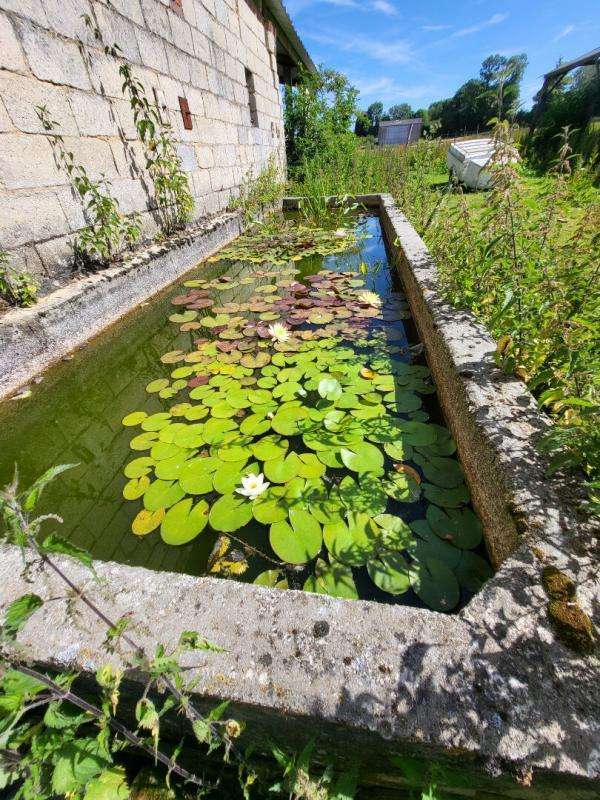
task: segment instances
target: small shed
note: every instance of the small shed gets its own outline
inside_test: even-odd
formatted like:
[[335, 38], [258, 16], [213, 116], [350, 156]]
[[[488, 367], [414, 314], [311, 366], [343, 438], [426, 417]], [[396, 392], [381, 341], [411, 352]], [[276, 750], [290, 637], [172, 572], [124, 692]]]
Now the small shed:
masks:
[[396, 145], [408, 145], [418, 140], [422, 131], [423, 122], [421, 118], [415, 118], [411, 119], [406, 119], [380, 122], [378, 136], [378, 144], [383, 146]]

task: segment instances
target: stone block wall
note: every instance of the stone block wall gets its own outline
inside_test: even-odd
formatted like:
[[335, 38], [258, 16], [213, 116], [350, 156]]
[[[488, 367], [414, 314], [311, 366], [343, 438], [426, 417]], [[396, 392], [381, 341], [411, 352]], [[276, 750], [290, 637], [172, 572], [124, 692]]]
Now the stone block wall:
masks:
[[[284, 142], [273, 27], [262, 19], [248, 0], [0, 0], [0, 248], [8, 250], [12, 266], [30, 271], [47, 282], [71, 267], [73, 234], [86, 224], [82, 205], [70, 187], [66, 175], [57, 166], [50, 142], [35, 112], [35, 106], [45, 105], [69, 148], [91, 176], [106, 175], [124, 213], [140, 212], [146, 237], [157, 231], [152, 209], [153, 188], [144, 169], [144, 150], [137, 136], [129, 103], [122, 93], [118, 61], [106, 55], [84, 22], [83, 14], [92, 18], [106, 44], [116, 43], [174, 131], [180, 158], [195, 199], [195, 220], [223, 209], [238, 191], [249, 171], [258, 175], [272, 157], [284, 164]], [[193, 128], [184, 129], [179, 97], [188, 101]], [[252, 74], [253, 98], [249, 94], [247, 70]], [[251, 115], [251, 98], [256, 112], [254, 121]]]

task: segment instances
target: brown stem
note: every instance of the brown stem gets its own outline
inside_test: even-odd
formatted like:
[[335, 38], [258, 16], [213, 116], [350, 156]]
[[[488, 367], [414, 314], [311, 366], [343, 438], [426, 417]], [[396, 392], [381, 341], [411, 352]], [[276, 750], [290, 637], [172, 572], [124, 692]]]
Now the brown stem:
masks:
[[35, 679], [49, 688], [57, 698], [63, 701], [67, 701], [80, 708], [99, 720], [105, 719], [112, 729], [123, 736], [126, 740], [163, 764], [172, 772], [178, 775], [186, 781], [193, 783], [198, 786], [204, 786], [203, 782], [196, 776], [177, 764], [174, 760], [160, 751], [156, 750], [114, 718], [110, 716], [106, 717], [100, 709], [81, 698], [69, 690], [65, 690], [58, 684], [39, 671], [16, 662], [11, 662], [12, 667], [17, 671]]

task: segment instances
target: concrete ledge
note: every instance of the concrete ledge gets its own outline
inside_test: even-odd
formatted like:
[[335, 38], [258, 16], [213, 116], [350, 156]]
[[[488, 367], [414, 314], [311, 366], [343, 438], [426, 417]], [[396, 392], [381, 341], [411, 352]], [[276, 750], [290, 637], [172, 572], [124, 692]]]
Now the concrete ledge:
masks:
[[[196, 630], [227, 649], [223, 654], [198, 653], [188, 656], [189, 677], [201, 679], [195, 691], [201, 700], [232, 699], [233, 713], [250, 721], [249, 735], [258, 744], [270, 737], [289, 746], [300, 746], [316, 734], [320, 759], [359, 766], [362, 785], [396, 793], [407, 785], [405, 769], [433, 775], [440, 791], [463, 797], [593, 800], [600, 790], [600, 663], [597, 652], [582, 656], [565, 647], [556, 637], [547, 614], [548, 598], [540, 580], [543, 565], [553, 563], [575, 580], [579, 605], [599, 625], [600, 589], [589, 534], [557, 500], [560, 486], [543, 478], [543, 463], [535, 449], [535, 437], [545, 424], [523, 384], [502, 374], [493, 363], [493, 341], [472, 316], [449, 307], [439, 292], [435, 266], [423, 243], [387, 195], [358, 199], [379, 210], [391, 254], [401, 274], [446, 416], [457, 442], [475, 503], [485, 525], [488, 545], [499, 570], [459, 615], [448, 616], [425, 610], [360, 601], [346, 601], [300, 592], [275, 590], [223, 580], [157, 572], [97, 561], [98, 583], [83, 568], [60, 559], [72, 575], [116, 617], [133, 610], [140, 627], [136, 636], [151, 650], [157, 642], [174, 643], [182, 630]], [[84, 608], [77, 623], [69, 614], [66, 603], [58, 599], [36, 612], [18, 640], [35, 661], [54, 668], [70, 667], [89, 675], [97, 667], [104, 631]], [[62, 594], [53, 577], [38, 579], [35, 586], [21, 578], [21, 553], [15, 548], [3, 546], [0, 550], [0, 606], [31, 590], [53, 598]]]
[[183, 234], [172, 237], [162, 244], [148, 247], [137, 252], [122, 264], [76, 280], [41, 299], [35, 306], [10, 310], [0, 318], [0, 400], [16, 390], [50, 365], [96, 335], [145, 300], [167, 286], [208, 256], [240, 234], [244, 227], [243, 215], [238, 212], [220, 214]]

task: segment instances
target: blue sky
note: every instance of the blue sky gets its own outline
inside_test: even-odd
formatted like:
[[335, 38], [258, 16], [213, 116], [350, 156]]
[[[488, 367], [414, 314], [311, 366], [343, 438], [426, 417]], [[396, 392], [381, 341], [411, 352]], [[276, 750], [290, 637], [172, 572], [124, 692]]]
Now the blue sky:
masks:
[[430, 0], [426, 2], [402, 0], [284, 0], [299, 33], [314, 61], [344, 72], [361, 92], [360, 104], [364, 109], [374, 100], [381, 100], [385, 107], [398, 102], [409, 102], [415, 109], [428, 106], [432, 101], [453, 95], [457, 88], [469, 78], [477, 76], [481, 62], [487, 55], [497, 52], [507, 55], [526, 51], [530, 61], [522, 86], [523, 108], [530, 107], [532, 98], [541, 85], [540, 76], [555, 65], [559, 57], [569, 60], [600, 45], [600, 3], [596, 0], [459, 0]]

